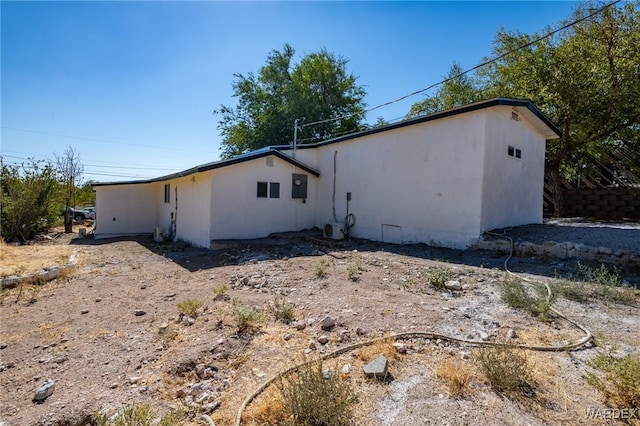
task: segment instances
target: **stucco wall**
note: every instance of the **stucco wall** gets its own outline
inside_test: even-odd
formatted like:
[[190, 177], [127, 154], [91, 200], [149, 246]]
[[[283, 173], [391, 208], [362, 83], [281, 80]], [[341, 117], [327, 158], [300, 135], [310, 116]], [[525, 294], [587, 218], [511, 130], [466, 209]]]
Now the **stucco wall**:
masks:
[[102, 238], [129, 235], [152, 234], [158, 222], [158, 207], [156, 193], [162, 194], [162, 184], [137, 184], [133, 185], [96, 186], [96, 204], [97, 212], [96, 219], [95, 238]]
[[482, 161], [484, 153], [484, 116], [482, 112], [475, 112], [367, 136], [354, 140], [318, 148], [318, 167], [322, 174], [318, 189], [316, 226], [334, 222], [332, 197], [333, 193], [333, 169], [334, 151], [338, 152], [336, 159], [336, 182], [335, 209], [338, 222], [343, 222], [346, 215], [346, 192], [353, 193], [348, 211], [356, 215], [356, 224], [351, 231], [351, 236], [397, 243], [421, 242], [459, 248], [468, 247], [479, 234], [480, 224]]
[[[161, 216], [160, 222], [167, 231], [171, 231], [171, 213], [173, 213], [176, 221], [175, 234], [176, 239], [187, 241], [194, 245], [208, 248], [210, 244], [210, 214], [209, 207], [211, 203], [211, 172], [193, 174], [179, 179], [174, 179], [163, 183], [159, 196]], [[164, 184], [170, 184], [170, 203], [164, 203]], [[176, 207], [176, 194], [177, 196], [177, 210]]]
[[[545, 139], [522, 114], [518, 114], [519, 121], [512, 119], [512, 111], [518, 112], [509, 107], [497, 107], [487, 111], [487, 124], [486, 128], [487, 140], [484, 158], [484, 176], [482, 190], [482, 231], [526, 224], [541, 223], [543, 210], [544, 162], [545, 152]], [[508, 145], [521, 150], [523, 156], [519, 159], [508, 155]]]
[[[211, 181], [211, 218], [210, 239], [237, 239], [265, 237], [274, 232], [293, 231], [311, 228], [315, 225], [315, 189], [317, 178], [274, 156], [271, 156], [248, 161], [213, 171]], [[302, 199], [291, 199], [293, 173], [308, 174], [308, 197], [304, 203]], [[280, 198], [257, 198], [257, 181], [280, 183]], [[268, 158], [274, 162], [272, 167], [267, 165]]]

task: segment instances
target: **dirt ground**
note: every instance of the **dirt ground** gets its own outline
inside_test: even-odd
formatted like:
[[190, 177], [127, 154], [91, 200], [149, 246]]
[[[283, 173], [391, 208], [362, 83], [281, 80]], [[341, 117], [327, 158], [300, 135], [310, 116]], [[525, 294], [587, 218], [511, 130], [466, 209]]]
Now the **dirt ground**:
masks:
[[[208, 413], [218, 426], [232, 425], [242, 401], [261, 384], [288, 366], [369, 339], [407, 332], [431, 332], [474, 341], [504, 340], [508, 334], [515, 344], [559, 345], [577, 341], [585, 334], [559, 317], [544, 323], [501, 302], [497, 285], [504, 277], [504, 255], [485, 251], [456, 251], [420, 245], [396, 246], [356, 240], [334, 243], [321, 241], [316, 231], [258, 240], [219, 242], [210, 250], [193, 248], [181, 243], [155, 243], [149, 238], [95, 240], [70, 234], [40, 244], [69, 246], [80, 255], [75, 274], [45, 284], [3, 291], [0, 300], [0, 425], [88, 425], [96, 412], [111, 416], [128, 405], [148, 403], [160, 413], [180, 407]], [[595, 334], [596, 343], [572, 352], [525, 352], [533, 371], [531, 399], [517, 401], [494, 394], [474, 362], [474, 347], [441, 339], [414, 338], [402, 340], [406, 353], [391, 354], [388, 380], [382, 382], [364, 378], [361, 367], [378, 353], [366, 347], [349, 351], [324, 363], [352, 382], [357, 394], [357, 425], [477, 425], [559, 425], [618, 424], [620, 420], [589, 417], [588, 413], [606, 408], [604, 397], [584, 380], [591, 369], [586, 363], [602, 349], [614, 346], [618, 354], [637, 353], [640, 347], [639, 307], [595, 301], [580, 303], [558, 299], [554, 306]], [[509, 269], [545, 282], [577, 271], [576, 262], [550, 259], [513, 258]], [[454, 398], [435, 370], [447, 359], [472, 372], [467, 393]], [[276, 389], [272, 386], [250, 403], [243, 416], [243, 424], [263, 424]], [[424, 271], [445, 269], [463, 290], [437, 290], [429, 285]], [[255, 331], [238, 334], [239, 307], [253, 307], [263, 315]], [[275, 306], [286, 301], [294, 304], [295, 323], [286, 324], [274, 318]], [[43, 403], [32, 403], [35, 391], [49, 378], [55, 381], [55, 391]], [[196, 315], [181, 317], [178, 305], [189, 298], [203, 302]], [[322, 330], [320, 323], [328, 315], [337, 323], [331, 330]], [[622, 271], [627, 282], [638, 283], [638, 271]], [[189, 424], [207, 424], [195, 416]], [[326, 336], [326, 345], [317, 341]]]

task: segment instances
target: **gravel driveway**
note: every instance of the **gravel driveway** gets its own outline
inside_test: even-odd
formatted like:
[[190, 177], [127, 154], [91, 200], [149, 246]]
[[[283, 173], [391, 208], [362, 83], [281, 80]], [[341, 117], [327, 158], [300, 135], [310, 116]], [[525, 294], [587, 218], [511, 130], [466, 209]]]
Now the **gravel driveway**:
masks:
[[534, 225], [528, 225], [511, 228], [507, 228], [506, 234], [518, 242], [526, 241], [538, 244], [548, 241], [562, 242], [569, 241], [595, 247], [607, 247], [627, 251], [640, 252], [640, 222], [594, 222], [581, 218], [572, 218], [570, 219], [547, 219], [544, 224]]

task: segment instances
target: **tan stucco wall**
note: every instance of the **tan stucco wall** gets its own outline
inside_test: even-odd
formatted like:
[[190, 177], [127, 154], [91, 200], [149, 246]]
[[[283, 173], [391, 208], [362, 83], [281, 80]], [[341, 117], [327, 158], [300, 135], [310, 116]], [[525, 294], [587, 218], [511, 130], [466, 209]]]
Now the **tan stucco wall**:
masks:
[[162, 184], [155, 183], [153, 184], [144, 184], [105, 186], [99, 186], [95, 188], [96, 194], [96, 206], [97, 212], [96, 217], [95, 238], [102, 238], [127, 235], [152, 234], [158, 222], [157, 192], [162, 196]]
[[[315, 226], [315, 189], [317, 178], [274, 156], [261, 158], [214, 170], [211, 181], [211, 239], [238, 239], [264, 237], [276, 232], [302, 230]], [[291, 198], [293, 173], [308, 174], [308, 197], [305, 201]], [[257, 198], [257, 181], [280, 182], [280, 198]], [[267, 158], [273, 159], [273, 168], [267, 165]]]
[[[502, 106], [487, 111], [487, 140], [484, 158], [484, 174], [482, 188], [482, 232], [494, 229], [542, 222], [545, 149], [545, 139], [522, 114], [510, 107]], [[509, 145], [522, 150], [522, 159], [507, 156], [507, 150]], [[518, 113], [520, 120], [516, 121], [511, 118], [512, 111]]]
[[[367, 136], [355, 140], [318, 148], [318, 167], [323, 175], [318, 190], [318, 210], [316, 222], [318, 226], [334, 221], [332, 204], [333, 182], [333, 158], [336, 151], [336, 215], [339, 222], [343, 222], [346, 214], [346, 193], [351, 191], [350, 213], [356, 214], [356, 224], [350, 235], [370, 239], [401, 243], [421, 242], [452, 247], [467, 247], [479, 233], [480, 223], [482, 160], [484, 153], [484, 114], [476, 112]], [[383, 224], [387, 233], [383, 239]]]

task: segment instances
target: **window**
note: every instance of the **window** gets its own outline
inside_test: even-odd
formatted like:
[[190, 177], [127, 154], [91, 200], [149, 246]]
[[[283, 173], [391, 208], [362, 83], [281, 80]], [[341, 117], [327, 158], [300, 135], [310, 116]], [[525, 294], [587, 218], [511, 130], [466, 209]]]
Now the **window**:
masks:
[[292, 193], [291, 197], [295, 199], [303, 199], [307, 198], [307, 175], [301, 174], [292, 174]]
[[269, 198], [280, 198], [280, 183], [278, 182], [270, 182], [269, 187]]
[[522, 158], [522, 150], [513, 146], [508, 146], [508, 156], [520, 159]]
[[257, 182], [257, 197], [260, 198], [266, 198], [267, 196], [267, 191], [268, 189], [267, 182]]
[[165, 184], [164, 187], [164, 203], [170, 203], [170, 184]]

